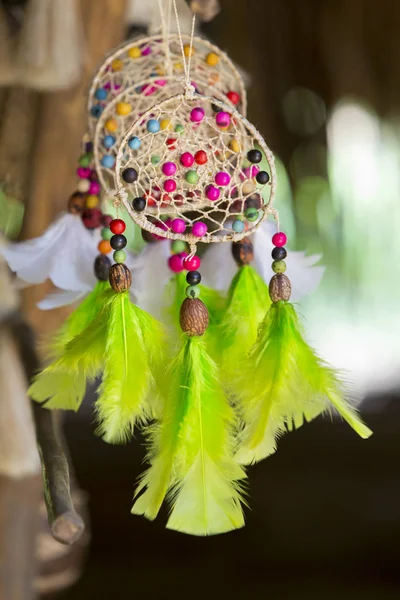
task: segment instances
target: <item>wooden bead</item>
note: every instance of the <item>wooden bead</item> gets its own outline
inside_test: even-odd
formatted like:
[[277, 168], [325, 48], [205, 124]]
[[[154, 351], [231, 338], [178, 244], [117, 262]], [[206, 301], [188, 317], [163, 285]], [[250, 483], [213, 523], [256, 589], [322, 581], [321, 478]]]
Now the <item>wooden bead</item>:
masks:
[[157, 240], [153, 235], [152, 233], [143, 229], [141, 232], [142, 238], [146, 243], [153, 243], [157, 242]]
[[274, 303], [278, 302], [282, 300], [287, 301], [290, 299], [291, 293], [291, 286], [289, 278], [283, 274], [275, 274], [272, 278], [269, 285], [269, 292], [271, 300]]
[[75, 192], [75, 193], [71, 195], [68, 201], [68, 211], [72, 214], [78, 214], [84, 211], [86, 200], [86, 195], [80, 192]]
[[238, 242], [232, 242], [232, 254], [235, 261], [238, 266], [249, 265], [253, 260], [254, 255], [253, 252], [253, 247], [250, 238], [246, 237]]
[[209, 321], [209, 313], [204, 303], [199, 298], [186, 298], [182, 304], [180, 312], [180, 325], [183, 332], [190, 337], [203, 335], [208, 327]]
[[109, 271], [111, 266], [111, 262], [109, 258], [105, 254], [101, 254], [96, 257], [94, 264], [94, 272], [97, 279], [101, 281], [107, 281], [109, 277]]
[[109, 273], [109, 281], [111, 286], [114, 291], [119, 292], [123, 292], [129, 289], [132, 283], [132, 279], [131, 272], [125, 264], [115, 264], [111, 266]]

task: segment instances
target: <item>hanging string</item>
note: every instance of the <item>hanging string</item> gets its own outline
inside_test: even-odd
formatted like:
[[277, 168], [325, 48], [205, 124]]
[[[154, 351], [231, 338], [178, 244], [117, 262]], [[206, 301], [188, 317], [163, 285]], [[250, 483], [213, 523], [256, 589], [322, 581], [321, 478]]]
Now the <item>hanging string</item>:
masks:
[[185, 76], [184, 82], [185, 90], [185, 94], [187, 98], [192, 98], [196, 90], [192, 84], [190, 78], [190, 67], [194, 33], [195, 15], [193, 15], [192, 24], [192, 28], [190, 42], [189, 60], [187, 62], [186, 59], [182, 35], [177, 7], [176, 0], [173, 0], [173, 5], [177, 27], [179, 41], [182, 55], [183, 65]]
[[167, 17], [166, 19], [163, 4], [163, 0], [157, 0], [160, 15], [161, 27], [161, 31], [164, 42], [164, 50], [166, 70], [167, 74], [170, 76], [172, 75], [172, 67], [170, 53], [170, 42], [169, 38], [170, 30], [171, 16], [172, 0], [168, 0], [167, 9]]

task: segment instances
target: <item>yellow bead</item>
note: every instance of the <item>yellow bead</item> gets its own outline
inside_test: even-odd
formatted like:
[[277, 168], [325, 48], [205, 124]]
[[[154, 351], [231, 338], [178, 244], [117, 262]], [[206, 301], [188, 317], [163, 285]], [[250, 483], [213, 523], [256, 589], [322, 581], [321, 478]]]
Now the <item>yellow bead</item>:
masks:
[[240, 152], [240, 145], [236, 139], [233, 139], [229, 144], [229, 148], [234, 152], [236, 153]]
[[219, 62], [220, 58], [219, 57], [216, 53], [212, 52], [206, 56], [206, 63], [210, 66], [216, 66]]
[[96, 195], [90, 194], [92, 195], [88, 195], [86, 199], [86, 206], [88, 209], [92, 209], [99, 205], [99, 197]]
[[242, 190], [245, 195], [252, 194], [256, 189], [256, 188], [255, 184], [251, 181], [248, 181], [244, 183], [242, 187]]
[[120, 59], [114, 59], [111, 64], [112, 70], [115, 71], [120, 71], [123, 67], [123, 61]]
[[128, 56], [133, 59], [137, 59], [137, 58], [141, 57], [142, 54], [140, 48], [138, 47], [131, 47], [128, 51]]
[[169, 119], [162, 119], [160, 122], [160, 129], [162, 130], [171, 129], [171, 120]]
[[163, 67], [159, 65], [155, 67], [155, 71], [158, 75], [163, 76], [165, 73], [165, 71]]
[[107, 120], [105, 124], [105, 129], [110, 132], [114, 132], [117, 131], [118, 128], [118, 124], [116, 120], [112, 118], [111, 118]]
[[123, 116], [128, 115], [131, 111], [131, 105], [125, 102], [118, 102], [116, 106], [116, 111], [118, 115]]
[[179, 72], [183, 71], [183, 64], [180, 62], [176, 62], [174, 65], [174, 69]]
[[189, 46], [191, 45], [187, 44], [185, 45], [184, 46], [184, 51], [185, 57], [188, 57], [193, 56], [194, 52], [194, 49]]

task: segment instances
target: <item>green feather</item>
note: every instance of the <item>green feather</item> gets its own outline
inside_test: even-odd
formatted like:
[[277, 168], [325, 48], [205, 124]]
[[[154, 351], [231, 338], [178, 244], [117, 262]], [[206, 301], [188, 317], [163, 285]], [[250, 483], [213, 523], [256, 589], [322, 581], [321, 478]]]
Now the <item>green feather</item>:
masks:
[[256, 462], [275, 452], [277, 439], [286, 432], [299, 427], [306, 421], [310, 421], [325, 411], [329, 411], [334, 407], [339, 413], [362, 438], [367, 438], [372, 434], [371, 430], [362, 423], [356, 411], [346, 398], [342, 383], [337, 372], [325, 364], [303, 338], [300, 325], [294, 307], [289, 303], [282, 301], [272, 304], [260, 328], [257, 340], [250, 352], [246, 363], [237, 382], [238, 402], [244, 424], [237, 460], [245, 465]]
[[135, 503], [132, 512], [154, 520], [166, 495], [172, 504], [172, 511], [166, 527], [194, 535], [207, 535], [221, 533], [242, 527], [244, 522], [241, 506], [241, 481], [245, 476], [244, 470], [233, 460], [232, 430], [235, 425], [234, 413], [225, 397], [217, 378], [217, 367], [206, 352], [204, 340], [199, 337], [187, 338], [165, 377], [169, 384], [169, 393], [162, 422], [151, 427], [149, 431], [150, 447], [148, 456], [151, 466], [143, 475], [135, 496], [145, 490]]

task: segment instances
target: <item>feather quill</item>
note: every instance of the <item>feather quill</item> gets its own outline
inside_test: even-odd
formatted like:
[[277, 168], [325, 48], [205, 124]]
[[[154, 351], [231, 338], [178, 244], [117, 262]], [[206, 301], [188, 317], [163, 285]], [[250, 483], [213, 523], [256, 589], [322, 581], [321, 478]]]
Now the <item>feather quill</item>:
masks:
[[257, 341], [250, 352], [245, 366], [237, 382], [238, 404], [244, 424], [237, 459], [243, 464], [250, 464], [261, 460], [274, 452], [278, 438], [286, 432], [299, 427], [305, 422], [310, 421], [325, 411], [331, 411], [333, 407], [363, 439], [367, 438], [373, 433], [360, 419], [357, 412], [346, 398], [343, 385], [337, 372], [325, 364], [303, 338], [300, 324], [294, 308], [290, 303], [283, 301], [272, 304], [260, 328]]
[[204, 339], [200, 337], [187, 338], [164, 379], [168, 382], [169, 392], [162, 422], [152, 426], [149, 433], [150, 442], [148, 457], [151, 466], [143, 475], [134, 497], [143, 492], [135, 501], [132, 512], [152, 520], [156, 517], [165, 497], [172, 503], [172, 510], [167, 524], [167, 528], [195, 535], [209, 535], [221, 533], [242, 527], [244, 522], [241, 504], [241, 481], [245, 476], [244, 470], [233, 460], [232, 431], [235, 425], [235, 416], [218, 382], [216, 365], [207, 354]]

